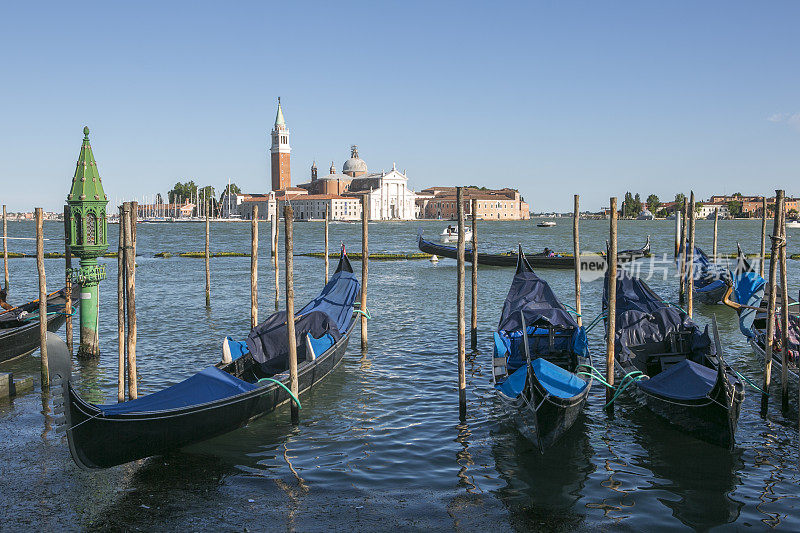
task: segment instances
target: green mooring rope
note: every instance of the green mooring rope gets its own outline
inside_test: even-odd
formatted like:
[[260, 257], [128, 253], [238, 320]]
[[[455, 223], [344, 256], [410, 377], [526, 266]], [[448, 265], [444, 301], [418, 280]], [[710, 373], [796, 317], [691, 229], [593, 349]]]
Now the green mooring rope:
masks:
[[372, 318], [371, 315], [371, 314], [368, 308], [366, 308], [366, 311], [363, 311], [359, 309], [354, 309], [354, 312], [362, 315], [369, 320]]
[[764, 395], [770, 396], [769, 395], [769, 393], [764, 391], [748, 378], [737, 371], [735, 369], [731, 368], [736, 374], [738, 377], [744, 380], [751, 386], [756, 390], [760, 392]]
[[589, 370], [589, 372], [577, 372], [578, 375], [583, 375], [590, 376], [603, 384], [607, 387], [615, 391], [615, 392], [611, 399], [605, 406], [606, 407], [610, 406], [630, 385], [638, 381], [647, 377], [643, 372], [636, 370], [625, 374], [617, 387], [610, 385], [604, 378], [598, 369], [590, 365], [583, 364], [579, 366]]
[[582, 314], [578, 312], [577, 311], [576, 309], [568, 304], [564, 303], [563, 305], [568, 308], [578, 317], [582, 317]]
[[275, 383], [282, 387], [290, 396], [297, 405], [298, 409], [302, 409], [302, 407], [298, 397], [293, 394], [290, 389], [285, 386], [284, 384], [279, 381], [272, 378], [267, 377], [259, 379], [257, 383], [264, 381], [270, 381]]
[[606, 313], [602, 313], [602, 312], [589, 324], [590, 325], [584, 328], [587, 333], [597, 325], [600, 321], [603, 318], [608, 314]]

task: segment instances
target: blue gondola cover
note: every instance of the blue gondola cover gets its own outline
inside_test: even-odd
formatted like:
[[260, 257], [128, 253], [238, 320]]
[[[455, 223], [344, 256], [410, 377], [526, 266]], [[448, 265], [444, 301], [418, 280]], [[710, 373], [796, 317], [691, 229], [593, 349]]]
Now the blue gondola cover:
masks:
[[[734, 279], [734, 298], [737, 303], [751, 307], [759, 307], [763, 298], [765, 291], [766, 281], [757, 273], [751, 270], [745, 270], [738, 273]], [[739, 319], [740, 331], [748, 338], [753, 337], [752, 327], [757, 311], [754, 309], [742, 309], [739, 313]]]
[[705, 398], [716, 383], [717, 371], [686, 359], [651, 378], [637, 382], [637, 386], [645, 392], [676, 400], [695, 400]]
[[253, 390], [259, 386], [241, 380], [215, 367], [209, 367], [187, 379], [163, 390], [144, 396], [138, 399], [127, 402], [96, 406], [106, 415], [113, 415], [146, 412], [152, 412], [176, 409], [212, 402]]
[[561, 398], [571, 398], [581, 393], [587, 387], [587, 382], [566, 370], [542, 358], [536, 358], [531, 365], [537, 380], [542, 384], [549, 394]]

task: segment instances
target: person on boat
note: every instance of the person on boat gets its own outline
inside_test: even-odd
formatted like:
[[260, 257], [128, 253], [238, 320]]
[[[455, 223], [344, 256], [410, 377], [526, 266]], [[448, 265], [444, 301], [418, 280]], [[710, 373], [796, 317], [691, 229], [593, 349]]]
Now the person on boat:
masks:
[[454, 227], [453, 229], [452, 225], [448, 225], [447, 230], [448, 234], [450, 234], [454, 233]]
[[6, 300], [7, 294], [7, 289], [5, 288], [0, 288], [0, 305], [3, 309], [8, 310], [14, 309], [13, 305], [8, 304]]
[[554, 257], [555, 255], [555, 253], [547, 247], [545, 247], [543, 252], [544, 256], [549, 257]]

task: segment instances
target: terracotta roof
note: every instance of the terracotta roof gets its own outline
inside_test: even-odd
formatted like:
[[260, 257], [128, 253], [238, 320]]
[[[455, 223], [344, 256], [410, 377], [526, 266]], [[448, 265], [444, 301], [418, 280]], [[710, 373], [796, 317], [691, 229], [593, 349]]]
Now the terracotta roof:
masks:
[[351, 199], [344, 196], [333, 194], [311, 194], [307, 195], [303, 195], [295, 201], [312, 200], [318, 200], [341, 199]]

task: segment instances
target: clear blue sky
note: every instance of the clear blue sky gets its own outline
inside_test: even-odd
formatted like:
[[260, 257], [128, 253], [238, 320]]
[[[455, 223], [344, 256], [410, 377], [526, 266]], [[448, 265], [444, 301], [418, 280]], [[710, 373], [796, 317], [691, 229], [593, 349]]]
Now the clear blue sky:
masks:
[[166, 192], [176, 181], [190, 179], [220, 188], [231, 178], [249, 193], [268, 190], [268, 133], [274, 120], [276, 98], [281, 95], [291, 135], [293, 182], [307, 181], [312, 159], [325, 171], [333, 159], [339, 169], [354, 143], [372, 171], [397, 165], [408, 172], [411, 188], [461, 184], [518, 187], [535, 210], [571, 210], [573, 193], [580, 193], [583, 207], [596, 210], [627, 190], [669, 198], [692, 187], [700, 198], [715, 192], [769, 193], [777, 187], [800, 195], [800, 2], [527, 2], [523, 3], [409, 2], [85, 2], [14, 2], [3, 5], [0, 99], [0, 156], [4, 162], [2, 200], [11, 210], [60, 209], [69, 187], [85, 124], [91, 128], [92, 143], [107, 195], [114, 198]]

